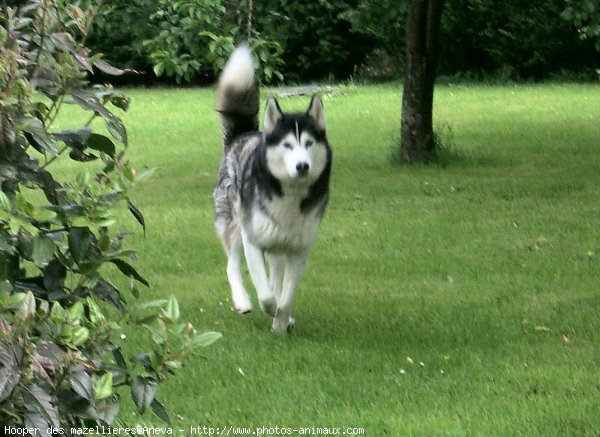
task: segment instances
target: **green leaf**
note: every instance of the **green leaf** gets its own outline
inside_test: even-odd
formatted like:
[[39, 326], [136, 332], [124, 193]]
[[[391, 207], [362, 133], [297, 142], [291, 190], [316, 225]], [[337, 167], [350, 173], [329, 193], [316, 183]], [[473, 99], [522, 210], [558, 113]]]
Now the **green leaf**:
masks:
[[33, 212], [32, 216], [36, 221], [43, 222], [48, 222], [52, 221], [57, 217], [57, 213], [55, 211], [48, 209], [42, 209], [36, 208]]
[[66, 130], [55, 133], [53, 137], [59, 140], [72, 147], [75, 147], [79, 149], [83, 149], [84, 145], [88, 140], [91, 134], [91, 130], [88, 126], [83, 128], [70, 130]]
[[0, 205], [4, 210], [9, 211], [10, 211], [12, 207], [9, 199], [7, 195], [2, 191], [0, 191]]
[[127, 134], [126, 129], [123, 123], [120, 119], [115, 116], [110, 116], [112, 117], [106, 119], [106, 126], [111, 135], [126, 146], [127, 146], [128, 142]]
[[137, 183], [142, 182], [151, 177], [152, 177], [158, 168], [157, 167], [153, 167], [145, 170], [139, 173], [135, 178], [135, 182]]
[[93, 61], [94, 66], [100, 70], [104, 73], [114, 76], [118, 76], [122, 75], [126, 73], [136, 73], [135, 70], [127, 69], [119, 69], [100, 59]]
[[107, 137], [103, 135], [92, 133], [85, 144], [85, 146], [91, 149], [102, 152], [113, 158], [115, 157], [116, 148], [114, 143]]
[[15, 368], [7, 366], [0, 368], [0, 402], [2, 402], [9, 398], [13, 390], [19, 382], [21, 377], [20, 372]]
[[142, 227], [145, 235], [146, 230], [146, 226], [144, 217], [140, 210], [128, 199], [127, 200], [128, 209]]
[[57, 156], [58, 154], [54, 141], [49, 135], [42, 121], [37, 118], [32, 118], [27, 126], [23, 128], [24, 135], [28, 142], [40, 153], [50, 152], [52, 155]]
[[105, 399], [111, 396], [113, 393], [112, 386], [113, 388], [113, 378], [111, 372], [107, 372], [100, 378], [96, 380], [93, 386], [94, 396], [97, 400]]
[[35, 414], [41, 416], [46, 424], [56, 427], [60, 427], [60, 421], [58, 407], [49, 394], [45, 392], [42, 388], [32, 383], [31, 385], [24, 387], [22, 391], [27, 411], [31, 414]]
[[69, 153], [69, 157], [74, 160], [80, 162], [87, 162], [92, 161], [98, 159], [98, 157], [92, 154], [87, 154], [82, 152], [80, 149], [74, 148]]
[[77, 348], [78, 347], [82, 345], [88, 340], [89, 336], [89, 330], [86, 328], [81, 326], [74, 329], [69, 339], [71, 344]]
[[21, 322], [26, 323], [33, 321], [35, 317], [36, 307], [35, 297], [31, 291], [28, 291], [25, 295], [19, 306], [19, 309], [17, 313], [17, 317]]
[[222, 338], [222, 334], [218, 332], [211, 331], [199, 334], [194, 337], [191, 342], [192, 346], [197, 347], [206, 347], [212, 344], [221, 338]]
[[180, 312], [179, 305], [177, 299], [172, 295], [168, 300], [166, 305], [163, 310], [163, 316], [172, 322], [174, 322], [178, 320], [180, 316]]
[[122, 171], [124, 175], [130, 182], [134, 182], [135, 180], [135, 175], [134, 171], [131, 167], [127, 166], [125, 166], [122, 170]]
[[158, 400], [154, 399], [150, 405], [154, 413], [160, 418], [167, 423], [170, 424], [170, 419], [167, 412], [165, 408]]
[[142, 310], [152, 308], [158, 308], [162, 307], [167, 303], [167, 299], [160, 299], [156, 300], [150, 301], [135, 305], [134, 309], [138, 310]]
[[121, 351], [120, 347], [118, 347], [112, 351], [113, 355], [118, 366], [123, 369], [128, 370], [127, 362], [126, 361]]
[[165, 63], [163, 62], [158, 62], [153, 66], [153, 70], [156, 76], [159, 77], [164, 73], [165, 67]]
[[54, 243], [50, 239], [38, 236], [33, 239], [31, 249], [31, 257], [33, 261], [38, 267], [42, 268], [46, 266], [52, 258], [54, 254], [56, 247]]
[[100, 279], [95, 287], [94, 286], [93, 292], [94, 296], [101, 300], [108, 302], [120, 310], [124, 310], [123, 299], [122, 299], [118, 289], [113, 285], [107, 281]]
[[84, 314], [84, 307], [82, 302], [80, 301], [76, 301], [67, 311], [67, 316], [70, 323], [72, 323], [79, 324], [83, 318]]
[[68, 240], [69, 248], [75, 262], [87, 261], [91, 256], [93, 252], [93, 247], [95, 243], [95, 238], [88, 227], [72, 227], [69, 233]]
[[269, 65], [265, 66], [263, 72], [264, 70], [265, 77], [269, 80], [270, 80], [273, 74], [273, 70]]
[[165, 365], [166, 366], [171, 369], [174, 370], [180, 369], [182, 366], [182, 362], [178, 360], [169, 360], [164, 363]]
[[12, 287], [11, 283], [7, 280], [2, 280], [4, 281], [0, 281], [0, 297], [1, 299], [4, 295], [8, 295], [12, 291]]
[[149, 284], [146, 279], [143, 278], [131, 265], [120, 259], [110, 259], [109, 262], [113, 263], [122, 273], [128, 277], [132, 277], [143, 284], [149, 287]]
[[51, 309], [50, 314], [51, 320], [56, 323], [62, 323], [65, 319], [66, 313], [65, 309], [61, 306], [59, 302], [54, 302]]
[[75, 227], [82, 228], [89, 227], [94, 225], [93, 221], [91, 220], [87, 217], [83, 216], [78, 216], [80, 217], [77, 217], [72, 221], [72, 225]]
[[143, 414], [149, 405], [150, 406], [154, 400], [155, 394], [156, 394], [157, 384], [154, 379], [147, 377], [136, 376], [131, 387], [132, 398], [140, 413]]
[[94, 392], [93, 389], [92, 380], [89, 374], [83, 370], [83, 366], [77, 366], [70, 374], [69, 380], [72, 388], [78, 395], [89, 401], [93, 401], [93, 396]]
[[50, 292], [56, 291], [60, 291], [64, 289], [64, 282], [66, 278], [67, 268], [56, 258], [54, 258], [45, 266], [43, 274], [43, 284], [45, 289]]
[[110, 249], [110, 245], [111, 241], [108, 232], [101, 232], [99, 242], [99, 247], [101, 251], [105, 252]]
[[89, 296], [86, 299], [88, 308], [89, 318], [92, 323], [96, 325], [97, 324], [102, 323], [106, 321], [106, 319], [99, 306], [93, 297]]
[[74, 260], [77, 264], [83, 274], [88, 274], [92, 273], [100, 266], [102, 259], [97, 244], [96, 236], [90, 231], [89, 227], [71, 227], [68, 237], [68, 241], [69, 249]]

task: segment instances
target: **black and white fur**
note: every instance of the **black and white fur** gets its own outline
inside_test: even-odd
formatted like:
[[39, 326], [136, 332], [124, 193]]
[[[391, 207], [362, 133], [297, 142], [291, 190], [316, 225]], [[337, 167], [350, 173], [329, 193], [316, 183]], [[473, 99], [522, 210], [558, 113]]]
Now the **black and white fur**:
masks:
[[[252, 281], [257, 292], [261, 309], [273, 319], [273, 331], [284, 333], [293, 322], [291, 314], [295, 293], [306, 265], [309, 252], [317, 236], [319, 227], [328, 199], [332, 154], [327, 141], [325, 115], [321, 99], [315, 94], [306, 113], [283, 113], [275, 98], [270, 97], [266, 104], [263, 133], [258, 131], [259, 93], [255, 79], [252, 56], [247, 46], [240, 46], [232, 54], [219, 80], [216, 108], [220, 118], [224, 141], [224, 154], [214, 195], [216, 213], [215, 226], [228, 257], [227, 274], [231, 288], [233, 304], [240, 313], [252, 311], [252, 302], [244, 286], [242, 276], [242, 253], [244, 253]], [[265, 259], [270, 267], [267, 271]]]

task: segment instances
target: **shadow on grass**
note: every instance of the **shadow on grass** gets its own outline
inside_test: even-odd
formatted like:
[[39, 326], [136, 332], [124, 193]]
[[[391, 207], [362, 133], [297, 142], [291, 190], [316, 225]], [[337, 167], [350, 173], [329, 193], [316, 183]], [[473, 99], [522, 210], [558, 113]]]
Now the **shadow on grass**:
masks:
[[426, 155], [424, 160], [420, 162], [408, 164], [401, 156], [401, 143], [400, 138], [396, 136], [392, 139], [390, 157], [391, 162], [397, 165], [420, 165], [440, 167], [444, 169], [451, 167], [458, 167], [462, 168], [471, 167], [499, 167], [512, 165], [502, 156], [483, 155], [472, 151], [470, 152], [462, 149], [456, 145], [454, 134], [452, 127], [447, 124], [437, 126], [434, 130], [434, 149]]

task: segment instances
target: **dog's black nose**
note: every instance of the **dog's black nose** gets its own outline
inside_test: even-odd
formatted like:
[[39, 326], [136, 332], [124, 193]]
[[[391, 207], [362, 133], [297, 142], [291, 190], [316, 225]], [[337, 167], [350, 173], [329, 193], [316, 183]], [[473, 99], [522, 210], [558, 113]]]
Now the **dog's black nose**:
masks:
[[299, 176], [303, 177], [307, 175], [308, 173], [309, 167], [308, 163], [304, 162], [301, 162], [296, 165], [296, 168]]

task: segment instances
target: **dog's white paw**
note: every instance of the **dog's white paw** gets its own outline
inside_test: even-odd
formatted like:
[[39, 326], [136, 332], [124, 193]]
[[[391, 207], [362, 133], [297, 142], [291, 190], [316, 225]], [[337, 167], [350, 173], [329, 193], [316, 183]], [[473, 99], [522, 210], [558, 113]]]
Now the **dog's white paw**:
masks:
[[237, 295], [233, 297], [234, 308], [241, 314], [246, 314], [252, 311], [253, 307], [250, 297], [246, 294], [244, 295]]
[[281, 317], [276, 316], [273, 320], [272, 331], [279, 334], [284, 334], [294, 327], [295, 323], [294, 318], [290, 316], [285, 318], [285, 316]]
[[271, 317], [275, 317], [277, 309], [277, 306], [276, 301], [274, 297], [270, 297], [270, 298], [259, 300], [259, 303], [261, 308], [263, 312]]

